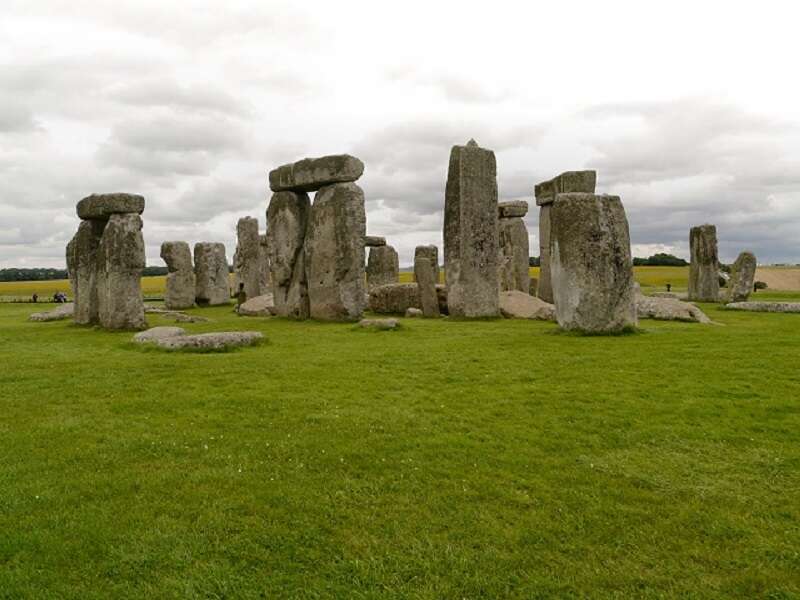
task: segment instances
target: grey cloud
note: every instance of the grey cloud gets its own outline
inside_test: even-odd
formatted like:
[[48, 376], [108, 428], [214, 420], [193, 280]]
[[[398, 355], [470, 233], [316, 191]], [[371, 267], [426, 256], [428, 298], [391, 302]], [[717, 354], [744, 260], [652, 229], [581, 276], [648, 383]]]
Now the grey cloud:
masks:
[[229, 115], [247, 116], [252, 112], [243, 101], [224, 91], [217, 86], [206, 84], [183, 85], [171, 78], [160, 78], [140, 81], [119, 86], [109, 92], [109, 98], [130, 105], [148, 107], [165, 107], [190, 111], [213, 111]]
[[445, 72], [428, 72], [411, 65], [397, 65], [387, 68], [386, 73], [387, 78], [391, 81], [399, 83], [409, 83], [413, 85], [430, 87], [436, 90], [448, 101], [470, 104], [495, 104], [508, 99], [511, 95], [507, 89], [491, 87], [481, 80], [464, 77]]

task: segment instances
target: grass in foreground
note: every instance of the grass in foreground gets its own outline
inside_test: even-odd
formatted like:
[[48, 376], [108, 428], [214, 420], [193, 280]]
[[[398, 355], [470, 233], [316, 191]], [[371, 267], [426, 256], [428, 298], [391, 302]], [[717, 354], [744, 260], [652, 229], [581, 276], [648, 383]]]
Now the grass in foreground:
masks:
[[[719, 326], [642, 321], [643, 334], [608, 338], [551, 335], [554, 324], [516, 321], [404, 321], [402, 330], [360, 336], [350, 325], [237, 318], [225, 307], [199, 311], [216, 322], [185, 325], [192, 332], [238, 329], [262, 330], [270, 343], [225, 354], [146, 353], [129, 348], [130, 334], [113, 334], [62, 323], [27, 323], [30, 305], [0, 306], [0, 598], [198, 597], [399, 598], [666, 597], [797, 597], [800, 593], [800, 315], [734, 313], [703, 306]], [[171, 324], [151, 315], [150, 324]]]

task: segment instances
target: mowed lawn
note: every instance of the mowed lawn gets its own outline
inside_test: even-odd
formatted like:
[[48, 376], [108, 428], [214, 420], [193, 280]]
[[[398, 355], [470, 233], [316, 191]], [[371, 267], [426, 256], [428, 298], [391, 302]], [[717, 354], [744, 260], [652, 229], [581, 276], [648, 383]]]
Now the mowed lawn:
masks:
[[[619, 337], [582, 337], [560, 334], [552, 322], [404, 320], [398, 332], [368, 332], [349, 325], [238, 318], [226, 307], [192, 311], [215, 321], [185, 326], [192, 331], [259, 330], [269, 340], [261, 346], [222, 354], [170, 354], [133, 347], [129, 333], [110, 333], [62, 322], [28, 323], [30, 305], [2, 304], [0, 318], [0, 598], [490, 598], [583, 597], [796, 598], [800, 590], [800, 315], [736, 313], [704, 305], [719, 326], [642, 321], [643, 333]], [[171, 324], [151, 314], [150, 325]]]

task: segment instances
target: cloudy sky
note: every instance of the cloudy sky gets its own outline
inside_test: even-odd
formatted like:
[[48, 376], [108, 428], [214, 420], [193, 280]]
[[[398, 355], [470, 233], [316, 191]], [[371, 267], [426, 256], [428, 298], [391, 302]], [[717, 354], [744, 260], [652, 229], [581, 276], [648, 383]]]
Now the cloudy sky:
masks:
[[[730, 262], [741, 249], [753, 249], [762, 263], [800, 262], [800, 83], [796, 63], [798, 10], [789, 2], [579, 2], [322, 1], [290, 2], [3, 0], [0, 4], [0, 266], [64, 266], [64, 246], [76, 229], [75, 202], [93, 192], [127, 191], [146, 195], [145, 234], [149, 264], [163, 264], [158, 256], [161, 240], [223, 241], [233, 253], [236, 219], [246, 215], [259, 217], [263, 230], [270, 168], [305, 157], [347, 152], [364, 160], [369, 234], [386, 235], [408, 265], [418, 243], [441, 243], [444, 186], [450, 147], [472, 138], [497, 153], [500, 199], [531, 199], [534, 184], [567, 169], [597, 168], [598, 191], [619, 194], [627, 210], [636, 256], [664, 250], [686, 256], [689, 226], [711, 221], [717, 225], [722, 259]], [[538, 246], [536, 210], [527, 217], [533, 249]]]

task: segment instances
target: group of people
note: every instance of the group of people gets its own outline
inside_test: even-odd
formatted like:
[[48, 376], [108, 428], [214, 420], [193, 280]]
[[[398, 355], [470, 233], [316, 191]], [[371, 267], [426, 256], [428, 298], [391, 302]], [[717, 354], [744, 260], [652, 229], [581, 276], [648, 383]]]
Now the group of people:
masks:
[[[55, 303], [68, 303], [68, 296], [63, 292], [59, 291], [54, 293], [52, 301]], [[37, 303], [39, 298], [38, 294], [34, 293], [32, 296], [32, 302]]]

